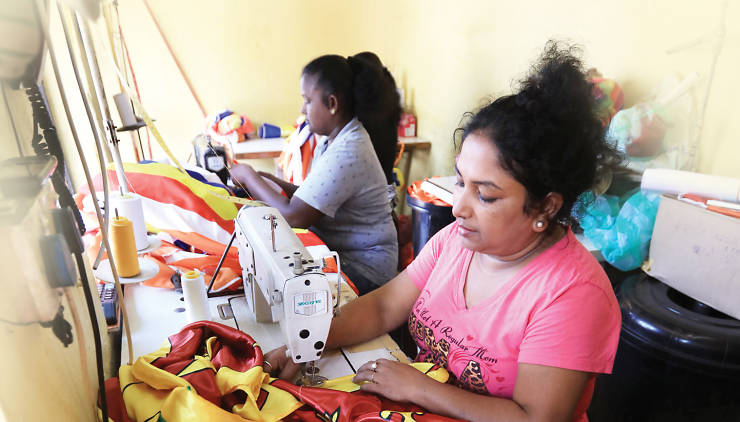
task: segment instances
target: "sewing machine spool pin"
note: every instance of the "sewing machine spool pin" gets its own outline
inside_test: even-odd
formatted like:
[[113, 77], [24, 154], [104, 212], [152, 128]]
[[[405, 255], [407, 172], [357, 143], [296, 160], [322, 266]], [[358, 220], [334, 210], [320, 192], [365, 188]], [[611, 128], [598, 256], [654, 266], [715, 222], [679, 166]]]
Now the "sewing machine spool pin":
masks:
[[273, 252], [276, 252], [275, 239], [275, 228], [277, 227], [277, 223], [276, 218], [274, 214], [268, 214], [270, 215], [265, 215], [264, 218], [265, 219], [270, 221], [271, 233], [272, 246]]
[[293, 253], [293, 272], [295, 275], [299, 275], [304, 273], [303, 265], [302, 261], [302, 257], [301, 252], [297, 251]]

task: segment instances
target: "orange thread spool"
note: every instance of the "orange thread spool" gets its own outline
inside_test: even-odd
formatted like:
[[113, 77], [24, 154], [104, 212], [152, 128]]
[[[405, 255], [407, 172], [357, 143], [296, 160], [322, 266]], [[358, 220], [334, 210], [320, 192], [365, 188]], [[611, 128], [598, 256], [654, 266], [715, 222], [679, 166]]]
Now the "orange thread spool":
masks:
[[139, 274], [140, 270], [132, 222], [127, 218], [120, 216], [115, 216], [111, 221], [110, 233], [112, 253], [119, 276], [124, 277], [132, 277]]

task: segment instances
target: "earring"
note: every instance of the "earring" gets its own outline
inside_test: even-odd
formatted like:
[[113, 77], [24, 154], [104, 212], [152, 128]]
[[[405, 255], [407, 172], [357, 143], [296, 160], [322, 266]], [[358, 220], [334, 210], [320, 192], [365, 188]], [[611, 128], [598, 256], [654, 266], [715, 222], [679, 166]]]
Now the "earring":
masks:
[[545, 225], [544, 221], [540, 220], [539, 220], [535, 222], [535, 227], [538, 229], [542, 229]]
[[330, 112], [333, 116], [335, 113], [335, 109], [331, 108], [333, 109], [330, 109]]

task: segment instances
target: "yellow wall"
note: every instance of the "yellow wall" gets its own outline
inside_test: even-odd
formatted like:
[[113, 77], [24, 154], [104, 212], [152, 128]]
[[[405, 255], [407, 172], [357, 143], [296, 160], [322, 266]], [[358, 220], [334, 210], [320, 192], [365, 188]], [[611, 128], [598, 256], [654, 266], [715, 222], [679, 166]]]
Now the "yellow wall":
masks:
[[[712, 41], [720, 29], [721, 0], [699, 2], [658, 0], [526, 2], [473, 0], [346, 1], [318, 0], [309, 2], [240, 0], [205, 2], [197, 0], [149, 0], [155, 14], [208, 112], [227, 107], [248, 115], [256, 122], [292, 123], [300, 107], [298, 84], [300, 69], [310, 59], [323, 53], [351, 54], [368, 49], [378, 53], [404, 89], [408, 107], [418, 115], [419, 135], [434, 142], [430, 154], [416, 154], [411, 178], [451, 172], [453, 153], [451, 139], [463, 112], [474, 109], [489, 95], [509, 93], [512, 80], [522, 77], [548, 38], [572, 40], [584, 46], [586, 62], [622, 84], [628, 106], [646, 97], [669, 73], [684, 76], [695, 71], [702, 75], [693, 94], [696, 103], [701, 105], [714, 50], [710, 41], [670, 55], [667, 50], [703, 37]], [[141, 0], [130, 0], [119, 4], [120, 17], [144, 103], [170, 145], [183, 157], [189, 155], [191, 138], [202, 129], [203, 118]], [[733, 116], [740, 90], [734, 78], [740, 68], [740, 4], [730, 0], [726, 12], [726, 36], [717, 66], [700, 144], [697, 171], [740, 178], [740, 147], [735, 135], [740, 132], [740, 120]]]

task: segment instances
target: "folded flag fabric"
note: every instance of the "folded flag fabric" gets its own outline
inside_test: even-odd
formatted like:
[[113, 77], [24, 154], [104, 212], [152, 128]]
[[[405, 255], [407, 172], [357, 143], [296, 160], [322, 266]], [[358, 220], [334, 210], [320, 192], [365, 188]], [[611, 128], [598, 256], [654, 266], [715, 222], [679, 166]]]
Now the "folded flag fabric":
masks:
[[[270, 422], [279, 420], [312, 422], [397, 421], [451, 421], [456, 420], [426, 412], [416, 406], [405, 403], [398, 403], [356, 390], [360, 387], [351, 383], [351, 376], [327, 382], [327, 388], [301, 387], [282, 380], [274, 379], [262, 371], [263, 357], [260, 346], [247, 334], [233, 328], [211, 321], [200, 321], [186, 326], [178, 333], [169, 337], [159, 350], [140, 357], [131, 365], [124, 365], [119, 370], [119, 376], [105, 381], [109, 418], [115, 422], [152, 421], [168, 422], [225, 421], [259, 421]], [[445, 369], [431, 364], [414, 364], [416, 368], [442, 383], [450, 376]]]

